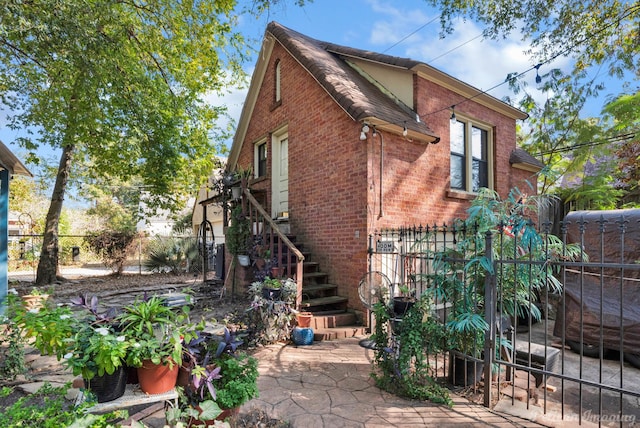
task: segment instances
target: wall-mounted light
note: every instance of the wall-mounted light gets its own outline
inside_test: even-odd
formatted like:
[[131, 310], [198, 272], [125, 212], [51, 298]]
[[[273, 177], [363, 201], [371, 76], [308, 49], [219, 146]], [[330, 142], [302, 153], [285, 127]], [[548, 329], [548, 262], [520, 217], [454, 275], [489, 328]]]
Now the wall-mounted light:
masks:
[[457, 121], [457, 119], [455, 113], [455, 105], [452, 105], [451, 107], [452, 113], [450, 119], [450, 123], [451, 125], [455, 125]]
[[405, 121], [402, 134], [405, 138], [407, 136], [408, 132], [407, 125], [406, 127], [406, 123]]
[[369, 132], [369, 126], [365, 123], [362, 128], [360, 136], [360, 140], [363, 141], [367, 139], [366, 133]]

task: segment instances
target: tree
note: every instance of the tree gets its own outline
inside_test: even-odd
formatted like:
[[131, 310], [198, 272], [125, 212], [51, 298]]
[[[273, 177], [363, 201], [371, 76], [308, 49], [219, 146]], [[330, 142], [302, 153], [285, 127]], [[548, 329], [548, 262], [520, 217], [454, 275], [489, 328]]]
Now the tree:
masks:
[[205, 104], [202, 96], [208, 92], [219, 92], [243, 79], [241, 63], [244, 59], [243, 38], [232, 30], [235, 20], [233, 0], [210, 0], [192, 1], [152, 0], [144, 3], [134, 0], [46, 0], [20, 1], [10, 0], [0, 8], [0, 100], [14, 113], [10, 118], [9, 127], [30, 129], [32, 134], [16, 141], [32, 153], [28, 160], [36, 160], [35, 152], [41, 144], [62, 150], [46, 221], [42, 251], [37, 273], [36, 284], [52, 283], [56, 278], [58, 259], [58, 225], [67, 186], [74, 173], [81, 171], [87, 179], [108, 175], [126, 180], [136, 177], [149, 187], [151, 207], [170, 208], [177, 205], [207, 177], [214, 153], [222, 148], [220, 144], [210, 144], [209, 138], [226, 132], [215, 127], [215, 122], [226, 110]]
[[[637, 92], [631, 80], [640, 76], [640, 56], [637, 49], [640, 44], [640, 4], [636, 2], [622, 2], [615, 0], [564, 0], [555, 2], [528, 0], [511, 1], [503, 0], [426, 0], [439, 9], [443, 36], [453, 31], [453, 23], [458, 18], [474, 20], [485, 25], [484, 37], [495, 39], [516, 33], [531, 46], [526, 52], [531, 57], [532, 67], [541, 78], [536, 80], [537, 87], [548, 95], [548, 99], [540, 106], [528, 92], [524, 78], [526, 73], [513, 73], [506, 77], [520, 99], [516, 102], [531, 116], [520, 137], [520, 144], [547, 165], [539, 181], [541, 193], [562, 191], [566, 197], [587, 199], [601, 207], [617, 206], [624, 197], [620, 187], [613, 186], [612, 163], [619, 160], [611, 153], [618, 136], [609, 132], [609, 123], [603, 118], [581, 118], [580, 113], [587, 100], [598, 95], [605, 89], [608, 75], [623, 83], [623, 90], [632, 93]], [[569, 57], [573, 68], [565, 72], [552, 68], [552, 61], [560, 56]], [[568, 179], [580, 177], [580, 186], [569, 190], [560, 188]], [[627, 159], [633, 159], [633, 152], [627, 151]], [[589, 73], [596, 68], [597, 73]]]
[[619, 140], [615, 148], [616, 168], [614, 175], [617, 188], [622, 189], [625, 193], [622, 198], [623, 206], [640, 206], [640, 90], [632, 95], [623, 95], [612, 101], [606, 105], [604, 111], [614, 122], [609, 133], [616, 136]]
[[453, 21], [458, 17], [475, 20], [485, 25], [484, 36], [493, 39], [506, 36], [513, 32], [517, 32], [523, 40], [531, 42], [529, 52], [534, 64], [543, 64], [561, 56], [570, 56], [574, 59], [572, 77], [575, 87], [581, 86], [577, 82], [586, 76], [585, 70], [592, 65], [608, 64], [608, 74], [622, 79], [625, 69], [638, 75], [640, 68], [640, 56], [638, 56], [638, 45], [640, 41], [640, 3], [615, 0], [572, 0], [550, 1], [524, 0], [428, 0], [426, 1], [441, 10], [442, 35], [453, 32]]

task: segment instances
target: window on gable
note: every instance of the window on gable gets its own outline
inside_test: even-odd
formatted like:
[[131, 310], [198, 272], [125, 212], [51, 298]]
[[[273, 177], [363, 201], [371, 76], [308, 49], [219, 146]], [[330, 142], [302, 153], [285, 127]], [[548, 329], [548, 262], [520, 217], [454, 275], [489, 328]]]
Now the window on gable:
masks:
[[278, 60], [275, 65], [275, 74], [274, 78], [275, 82], [275, 87], [274, 100], [276, 103], [281, 101], [281, 64], [280, 60]]
[[265, 177], [267, 174], [267, 146], [266, 141], [255, 145], [255, 161], [256, 169], [255, 174], [256, 172], [256, 177]]
[[492, 188], [493, 180], [489, 173], [492, 169], [491, 147], [492, 134], [490, 130], [472, 122], [458, 120], [450, 127], [450, 185], [452, 189], [470, 192], [477, 192], [481, 187]]

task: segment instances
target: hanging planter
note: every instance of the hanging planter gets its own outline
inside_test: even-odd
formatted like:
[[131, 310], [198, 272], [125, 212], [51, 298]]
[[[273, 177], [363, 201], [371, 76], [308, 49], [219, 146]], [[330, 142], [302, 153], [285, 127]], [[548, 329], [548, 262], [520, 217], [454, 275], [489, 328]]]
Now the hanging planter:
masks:
[[237, 187], [232, 187], [231, 191], [232, 193], [232, 198], [235, 200], [239, 200], [242, 194], [242, 188], [239, 186], [235, 186]]
[[244, 267], [246, 267], [250, 266], [250, 257], [247, 255], [239, 255], [237, 256], [239, 264]]
[[415, 305], [415, 299], [403, 297], [393, 297], [393, 312], [396, 317], [403, 317], [409, 309]]

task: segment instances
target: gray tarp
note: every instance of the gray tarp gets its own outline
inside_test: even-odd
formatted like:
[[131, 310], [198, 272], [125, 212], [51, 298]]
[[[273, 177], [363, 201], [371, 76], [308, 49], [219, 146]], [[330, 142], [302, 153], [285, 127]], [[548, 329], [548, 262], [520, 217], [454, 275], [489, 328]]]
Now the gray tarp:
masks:
[[640, 355], [640, 208], [628, 210], [594, 211], [579, 211], [570, 213], [564, 218], [567, 225], [567, 243], [582, 243], [589, 258], [587, 268], [576, 267], [567, 269], [564, 277], [559, 279], [564, 282], [564, 304], [560, 306], [553, 334], [562, 338], [562, 310], [564, 305], [565, 312], [564, 318], [566, 339], [580, 342], [580, 326], [583, 325], [583, 339], [585, 344], [598, 345], [602, 336], [605, 349], [621, 349], [620, 337], [623, 332], [622, 350]]

